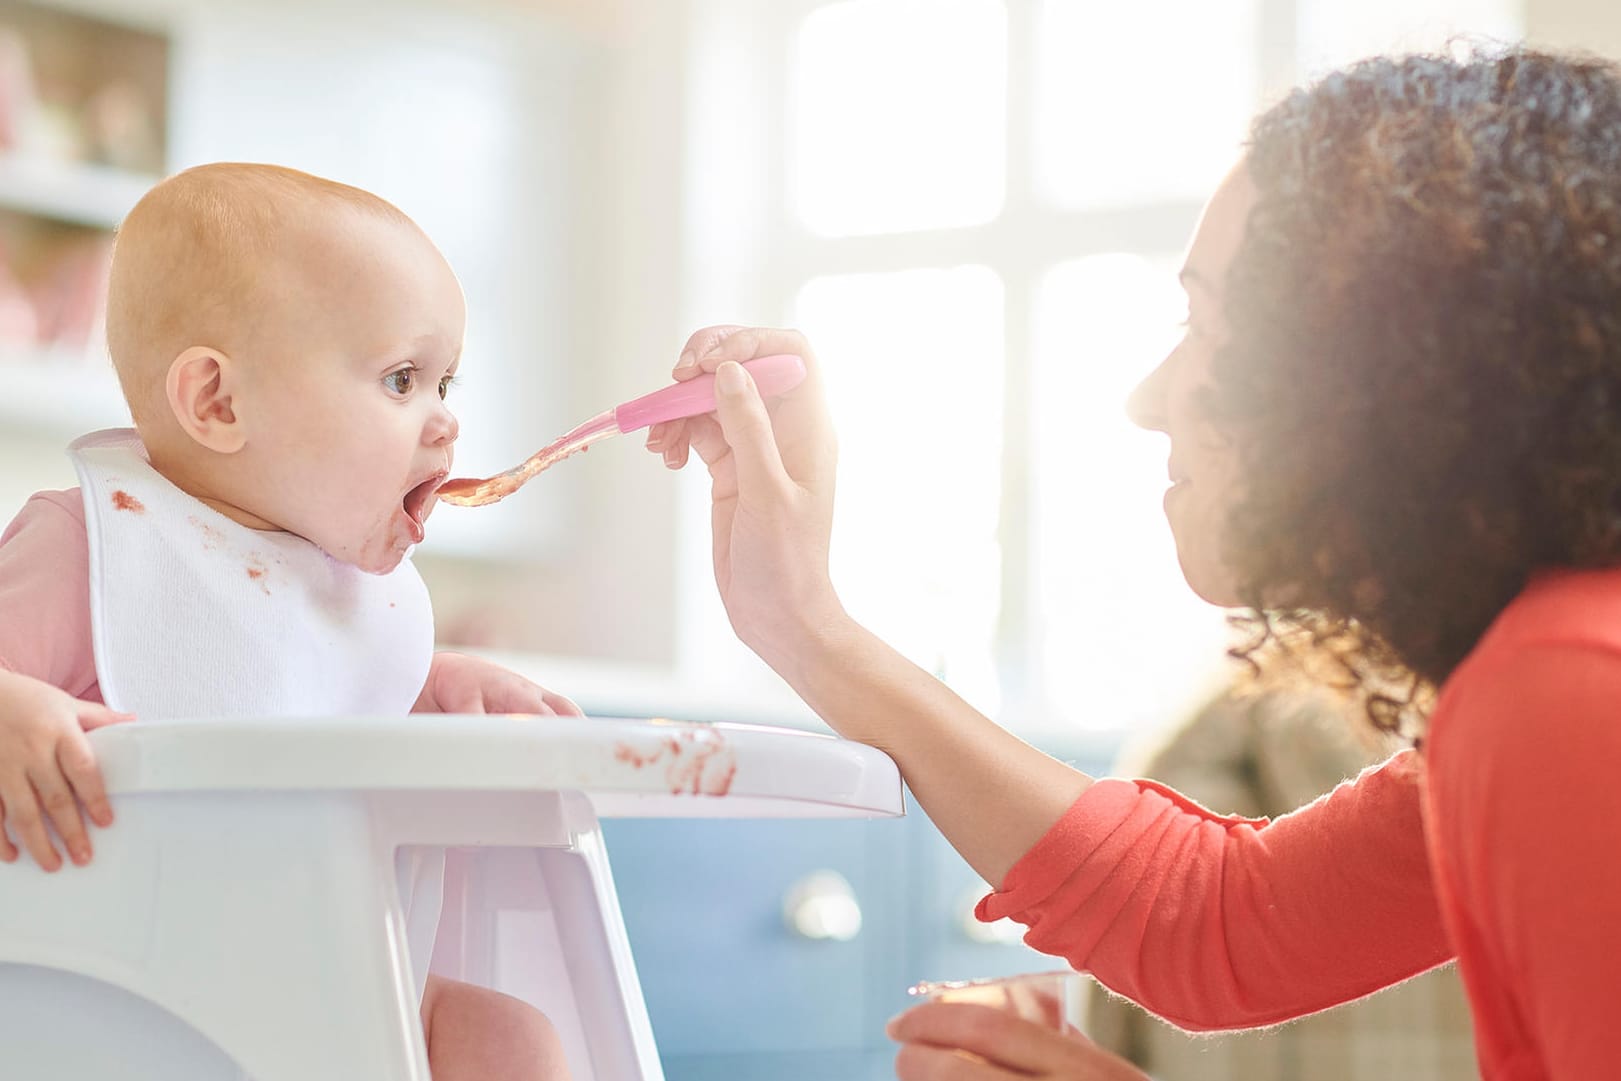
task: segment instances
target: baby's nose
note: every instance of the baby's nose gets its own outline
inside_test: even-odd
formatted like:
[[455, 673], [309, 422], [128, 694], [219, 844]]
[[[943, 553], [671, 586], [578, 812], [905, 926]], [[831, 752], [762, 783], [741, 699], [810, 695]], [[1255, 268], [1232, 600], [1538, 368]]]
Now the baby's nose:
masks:
[[454, 414], [447, 408], [441, 407], [436, 413], [426, 432], [427, 442], [433, 445], [453, 443], [459, 436], [459, 422]]

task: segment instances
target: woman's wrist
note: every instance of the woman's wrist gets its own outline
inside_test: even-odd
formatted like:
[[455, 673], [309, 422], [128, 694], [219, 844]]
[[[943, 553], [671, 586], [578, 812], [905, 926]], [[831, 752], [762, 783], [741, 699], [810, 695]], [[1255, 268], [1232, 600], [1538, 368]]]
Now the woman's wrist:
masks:
[[836, 617], [824, 619], [807, 628], [796, 656], [788, 664], [790, 670], [778, 669], [803, 700], [840, 736], [887, 750], [895, 740], [894, 726], [913, 727], [904, 723], [919, 702], [913, 701], [924, 682], [932, 692], [935, 681], [903, 658], [891, 646], [841, 610]]
[[819, 682], [819, 674], [840, 663], [841, 657], [860, 629], [836, 597], [819, 602], [794, 605], [790, 617], [778, 620], [748, 643], [755, 652], [803, 697], [812, 684]]

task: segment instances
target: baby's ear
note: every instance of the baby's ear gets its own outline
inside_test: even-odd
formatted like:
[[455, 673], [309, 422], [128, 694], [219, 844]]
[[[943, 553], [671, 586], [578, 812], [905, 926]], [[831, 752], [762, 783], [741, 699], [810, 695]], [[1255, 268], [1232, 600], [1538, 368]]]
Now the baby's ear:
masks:
[[201, 346], [192, 346], [180, 353], [170, 365], [165, 386], [167, 403], [183, 431], [201, 446], [219, 453], [229, 454], [239, 451], [246, 441], [245, 428], [233, 404], [233, 395], [238, 392], [238, 372], [230, 357], [219, 350]]

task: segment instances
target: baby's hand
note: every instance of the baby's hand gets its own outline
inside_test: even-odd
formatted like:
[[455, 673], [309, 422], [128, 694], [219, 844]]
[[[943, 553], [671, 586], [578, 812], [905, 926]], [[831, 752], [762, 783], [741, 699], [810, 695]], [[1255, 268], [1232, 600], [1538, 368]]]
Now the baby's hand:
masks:
[[509, 713], [582, 716], [582, 711], [569, 699], [546, 690], [514, 672], [481, 658], [442, 650], [434, 655], [426, 683], [412, 712], [464, 713], [468, 714]]
[[61, 857], [53, 845], [46, 822], [54, 826], [76, 865], [89, 863], [93, 850], [81, 812], [81, 804], [95, 824], [104, 828], [112, 823], [113, 815], [87, 733], [105, 725], [134, 719], [130, 714], [116, 712], [103, 705], [82, 701], [41, 680], [0, 670], [0, 860], [13, 863], [20, 853], [5, 828], [25, 847], [44, 870], [52, 873], [61, 867]]

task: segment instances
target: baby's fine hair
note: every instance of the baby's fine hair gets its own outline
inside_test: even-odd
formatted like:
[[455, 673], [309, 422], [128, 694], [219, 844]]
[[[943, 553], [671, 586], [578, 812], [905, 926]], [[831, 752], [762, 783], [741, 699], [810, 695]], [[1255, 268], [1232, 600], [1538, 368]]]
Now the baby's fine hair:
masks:
[[252, 163], [213, 163], [188, 169], [158, 183], [130, 211], [115, 234], [106, 317], [108, 348], [127, 400], [138, 424], [162, 404], [161, 385], [169, 363], [183, 349], [197, 344], [226, 349], [227, 339], [247, 333], [264, 314], [260, 287], [271, 267], [299, 266], [298, 238], [342, 218], [333, 212], [355, 211], [416, 229], [414, 222], [394, 205], [370, 192], [286, 167]]

